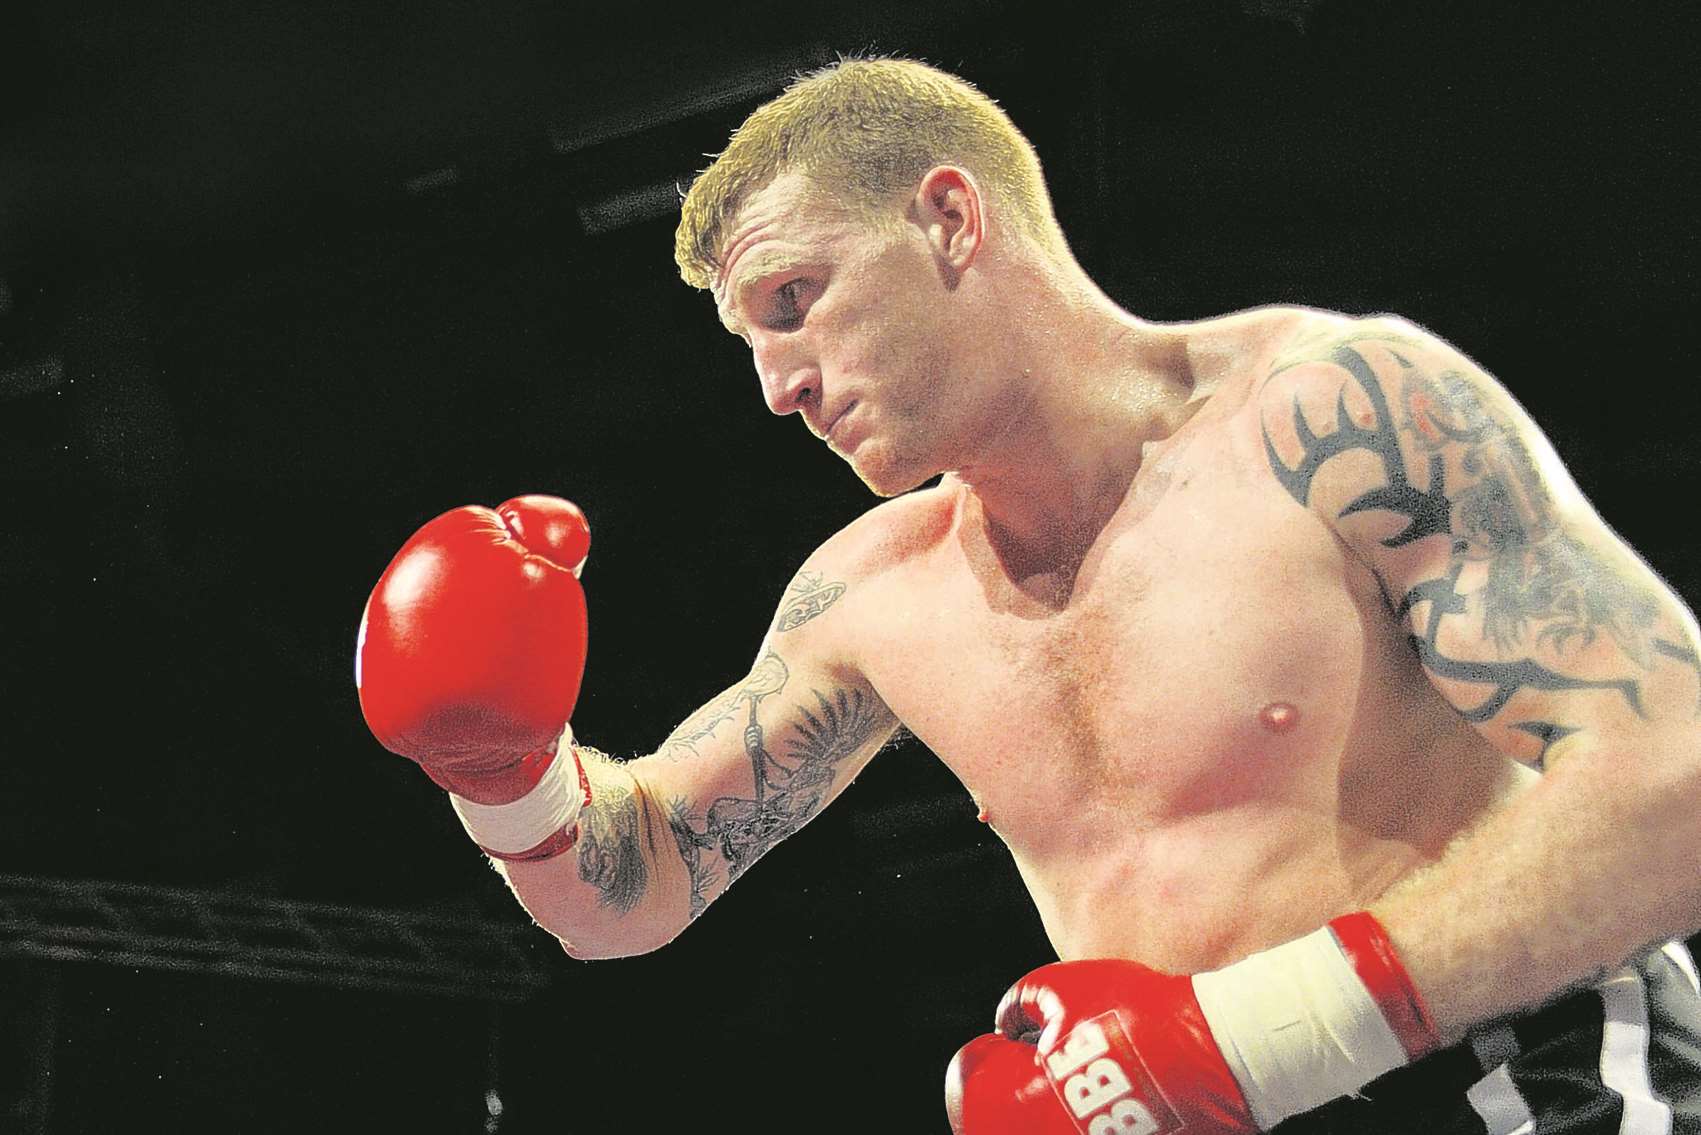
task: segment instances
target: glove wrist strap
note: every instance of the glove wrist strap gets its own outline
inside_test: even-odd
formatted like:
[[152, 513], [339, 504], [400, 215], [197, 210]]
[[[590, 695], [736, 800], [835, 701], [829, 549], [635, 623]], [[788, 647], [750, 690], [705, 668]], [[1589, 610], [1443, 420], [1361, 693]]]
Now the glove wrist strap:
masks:
[[1192, 984], [1203, 1014], [1261, 1129], [1351, 1092], [1435, 1046], [1433, 1025], [1379, 924], [1368, 914], [1350, 915], [1307, 936], [1260, 953], [1216, 971], [1195, 975]]
[[566, 852], [577, 842], [579, 814], [591, 797], [590, 784], [568, 734], [564, 743], [568, 759], [562, 759], [558, 753], [546, 764], [538, 781], [526, 794], [513, 801], [496, 805], [481, 804], [452, 793], [449, 799], [467, 834], [487, 855], [506, 862], [540, 861]]

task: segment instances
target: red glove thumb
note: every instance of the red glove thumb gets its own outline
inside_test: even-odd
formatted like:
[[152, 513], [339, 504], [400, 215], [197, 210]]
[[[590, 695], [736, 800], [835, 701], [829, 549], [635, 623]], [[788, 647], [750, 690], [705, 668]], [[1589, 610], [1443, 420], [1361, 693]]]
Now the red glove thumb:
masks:
[[1079, 1135], [1038, 1066], [1036, 1050], [1031, 1046], [988, 1033], [975, 1038], [956, 1053], [947, 1069], [945, 1085], [945, 1109], [954, 1135]]

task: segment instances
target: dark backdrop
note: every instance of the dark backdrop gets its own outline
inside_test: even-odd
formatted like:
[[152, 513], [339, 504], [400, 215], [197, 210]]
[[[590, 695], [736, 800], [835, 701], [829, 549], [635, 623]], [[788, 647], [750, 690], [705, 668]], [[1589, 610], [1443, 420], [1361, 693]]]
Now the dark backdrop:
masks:
[[[1188, 319], [1273, 301], [1405, 314], [1447, 337], [1501, 378], [1545, 427], [1602, 513], [1693, 604], [1699, 406], [1687, 342], [1696, 308], [1692, 51], [1701, 20], [1676, 3], [1368, 5], [1304, 0], [1167, 0], [1109, 5], [739, 5], [687, 15], [537, 2], [150, 6], [88, 0], [24, 7], [0, 41], [0, 502], [10, 519], [0, 570], [5, 786], [0, 795], [0, 871], [59, 879], [121, 880], [521, 923], [524, 917], [462, 835], [439, 792], [365, 733], [351, 685], [353, 633], [368, 589], [401, 539], [444, 507], [542, 490], [575, 498], [593, 519], [592, 650], [576, 731], [617, 755], [648, 750], [701, 700], [744, 671], [784, 583], [811, 548], [871, 503], [849, 472], [799, 427], [764, 412], [746, 353], [672, 271], [673, 191], [792, 70], [865, 48], [921, 56], [982, 84], [1039, 146], [1073, 247], [1113, 298], [1151, 319]], [[56, 982], [50, 1130], [101, 1131], [171, 1120], [178, 1130], [864, 1130], [943, 1131], [940, 1076], [954, 1048], [986, 1027], [1006, 982], [1052, 956], [1008, 862], [948, 773], [913, 744], [881, 756], [839, 805], [773, 853], [680, 940], [652, 957], [585, 965], [565, 958], [540, 930], [528, 947], [552, 984], [523, 1005], [340, 990], [86, 963], [0, 965], [15, 1000]], [[42, 1054], [6, 1084], [41, 1099]], [[484, 1091], [495, 1082], [504, 1112], [488, 1129]]]

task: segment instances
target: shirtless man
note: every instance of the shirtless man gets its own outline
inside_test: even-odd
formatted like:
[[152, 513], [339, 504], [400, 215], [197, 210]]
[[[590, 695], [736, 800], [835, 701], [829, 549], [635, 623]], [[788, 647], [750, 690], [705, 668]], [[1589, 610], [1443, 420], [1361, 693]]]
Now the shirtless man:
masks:
[[947, 1109], [958, 1132], [1248, 1132], [1305, 1112], [1312, 1129], [1509, 1132], [1701, 1130], [1701, 1003], [1679, 938], [1701, 927], [1701, 662], [1691, 613], [1591, 511], [1536, 428], [1504, 390], [1456, 350], [1406, 320], [1271, 307], [1192, 324], [1152, 324], [1122, 311], [1069, 256], [1031, 147], [996, 106], [962, 82], [913, 62], [862, 60], [812, 75], [751, 116], [685, 200], [676, 253], [687, 282], [712, 290], [721, 321], [750, 345], [767, 407], [799, 416], [885, 501], [830, 538], [800, 566], [750, 670], [643, 758], [613, 762], [562, 733], [583, 666], [582, 517], [551, 497], [447, 513], [410, 540], [377, 586], [361, 629], [362, 703], [377, 735], [449, 789], [472, 838], [495, 858], [524, 907], [577, 958], [624, 956], [665, 945], [771, 846], [818, 814], [903, 724], [954, 770], [1012, 853], [1061, 960], [1018, 981], [996, 1013], [1000, 1031], [966, 1045], [948, 1072]]

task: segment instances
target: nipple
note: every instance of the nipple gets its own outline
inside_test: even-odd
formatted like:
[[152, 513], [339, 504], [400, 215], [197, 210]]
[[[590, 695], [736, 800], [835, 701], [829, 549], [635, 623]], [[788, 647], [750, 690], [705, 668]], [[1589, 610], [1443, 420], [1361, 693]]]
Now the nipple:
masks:
[[977, 810], [977, 814], [976, 819], [982, 823], [990, 823], [990, 814], [984, 802], [978, 794], [971, 791], [971, 799]]
[[1264, 705], [1258, 714], [1261, 725], [1273, 732], [1282, 733], [1291, 730], [1297, 722], [1299, 712], [1292, 704], [1284, 702], [1274, 702]]

